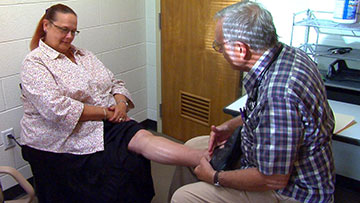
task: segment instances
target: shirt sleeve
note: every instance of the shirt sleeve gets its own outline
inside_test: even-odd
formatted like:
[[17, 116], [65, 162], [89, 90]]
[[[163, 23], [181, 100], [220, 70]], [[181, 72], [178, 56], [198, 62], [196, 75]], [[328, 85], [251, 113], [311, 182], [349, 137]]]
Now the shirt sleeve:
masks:
[[260, 110], [259, 117], [259, 124], [255, 131], [254, 144], [254, 152], [258, 166], [259, 171], [266, 175], [281, 174], [287, 174], [291, 172], [291, 167], [296, 159], [298, 149], [304, 133], [300, 113], [296, 104], [284, 98], [273, 98], [270, 100], [265, 101]]
[[56, 123], [56, 125], [60, 126], [63, 131], [70, 135], [77, 124], [83, 111], [84, 105], [83, 103], [66, 96], [58, 86], [53, 76], [46, 66], [39, 61], [28, 59], [24, 59], [21, 76], [22, 88], [22, 92], [26, 100], [30, 102], [34, 108], [33, 112], [26, 112], [34, 115], [34, 119], [38, 115], [49, 122]]
[[107, 71], [111, 79], [112, 84], [111, 93], [112, 95], [119, 94], [124, 95], [129, 101], [129, 108], [134, 108], [134, 103], [131, 97], [131, 95], [130, 93], [125, 86], [125, 82], [121, 80], [115, 78], [113, 73], [108, 69], [106, 68]]

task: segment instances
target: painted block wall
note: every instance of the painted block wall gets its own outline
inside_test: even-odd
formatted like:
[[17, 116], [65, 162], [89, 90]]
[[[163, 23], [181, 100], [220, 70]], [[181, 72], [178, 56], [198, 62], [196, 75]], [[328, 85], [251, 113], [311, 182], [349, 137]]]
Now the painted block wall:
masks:
[[[136, 108], [130, 111], [129, 115], [140, 122], [148, 118], [156, 120], [156, 87], [151, 86], [157, 78], [147, 79], [155, 73], [155, 59], [150, 58], [156, 53], [147, 54], [147, 51], [154, 51], [149, 47], [155, 47], [155, 34], [146, 34], [154, 32], [152, 27], [155, 26], [155, 0], [67, 0], [63, 1], [47, 0], [0, 0], [0, 7], [0, 108], [0, 132], [9, 128], [14, 128], [16, 137], [19, 138], [20, 128], [19, 124], [23, 111], [19, 96], [20, 92], [18, 85], [20, 81], [19, 74], [22, 61], [29, 50], [29, 43], [39, 20], [47, 8], [56, 3], [63, 3], [73, 8], [78, 15], [78, 29], [81, 33], [75, 38], [74, 45], [90, 50], [114, 73], [116, 78], [124, 80], [135, 101]], [[0, 164], [17, 168], [27, 179], [32, 176], [29, 165], [22, 159], [19, 147], [13, 148], [5, 151], [2, 139], [0, 139]], [[0, 180], [5, 190], [14, 185], [13, 179], [6, 175], [1, 175]], [[155, 96], [148, 100], [148, 94]], [[148, 102], [150, 107], [148, 112]]]
[[157, 121], [158, 108], [157, 107], [157, 81], [156, 52], [156, 32], [158, 28], [156, 23], [156, 19], [158, 16], [156, 12], [156, 1], [160, 0], [145, 0], [146, 22], [146, 50], [147, 80], [147, 118], [151, 120]]

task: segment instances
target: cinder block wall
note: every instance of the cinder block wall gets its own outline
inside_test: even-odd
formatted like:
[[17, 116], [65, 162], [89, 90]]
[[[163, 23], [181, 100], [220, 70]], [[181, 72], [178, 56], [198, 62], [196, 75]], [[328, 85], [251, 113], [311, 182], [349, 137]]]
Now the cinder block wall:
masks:
[[[156, 83], [155, 52], [155, 32], [155, 16], [155, 0], [74, 0], [62, 1], [40, 0], [0, 0], [0, 114], [0, 131], [14, 127], [15, 135], [19, 139], [20, 127], [19, 122], [23, 113], [22, 104], [19, 97], [20, 93], [18, 85], [20, 81], [19, 74], [22, 61], [29, 50], [29, 43], [39, 20], [47, 8], [54, 4], [61, 2], [73, 8], [78, 15], [78, 28], [81, 32], [74, 41], [75, 45], [89, 50], [96, 54], [101, 61], [119, 78], [124, 80], [134, 99], [136, 107], [129, 115], [139, 122], [149, 118], [156, 121], [156, 86], [151, 85]], [[27, 179], [32, 176], [29, 165], [22, 159], [19, 147], [4, 150], [3, 141], [0, 137], [0, 165], [16, 167]], [[16, 184], [11, 177], [2, 175], [0, 179], [4, 190]]]

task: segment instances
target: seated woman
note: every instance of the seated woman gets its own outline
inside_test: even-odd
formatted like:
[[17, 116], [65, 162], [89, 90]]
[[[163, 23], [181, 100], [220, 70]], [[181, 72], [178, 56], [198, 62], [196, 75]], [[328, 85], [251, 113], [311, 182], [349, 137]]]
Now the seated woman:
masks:
[[31, 42], [30, 47], [32, 51], [26, 56], [22, 66], [21, 77], [24, 111], [21, 123], [22, 130], [21, 134], [22, 152], [24, 159], [29, 162], [34, 176], [37, 195], [40, 202], [150, 202], [154, 194], [153, 186], [149, 159], [160, 163], [188, 166], [196, 166], [204, 152], [184, 146], [161, 137], [155, 136], [143, 129], [137, 122], [130, 119], [127, 115], [128, 110], [134, 107], [133, 101], [123, 81], [115, 79], [113, 74], [90, 52], [71, 45], [74, 38], [79, 32], [77, 28], [77, 15], [70, 7], [60, 4], [49, 7], [39, 23]]

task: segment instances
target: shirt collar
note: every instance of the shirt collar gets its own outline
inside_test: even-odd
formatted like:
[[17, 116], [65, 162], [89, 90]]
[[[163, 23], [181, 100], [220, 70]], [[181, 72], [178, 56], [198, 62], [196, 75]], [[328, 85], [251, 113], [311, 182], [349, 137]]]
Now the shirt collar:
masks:
[[[40, 40], [39, 41], [39, 47], [40, 51], [44, 53], [46, 55], [52, 59], [55, 59], [59, 57], [59, 56], [63, 56], [65, 55], [57, 51], [45, 43], [44, 43], [42, 39]], [[79, 49], [76, 47], [72, 45], [71, 46], [71, 50], [74, 54], [74, 56], [78, 54], [82, 56], [84, 55], [84, 54], [81, 49]]]
[[244, 78], [243, 83], [244, 81], [244, 87], [248, 95], [254, 87], [256, 80], [264, 69], [274, 56], [281, 45], [279, 42], [278, 44], [271, 48], [265, 51], [263, 54], [255, 64], [250, 70]]

